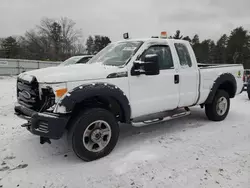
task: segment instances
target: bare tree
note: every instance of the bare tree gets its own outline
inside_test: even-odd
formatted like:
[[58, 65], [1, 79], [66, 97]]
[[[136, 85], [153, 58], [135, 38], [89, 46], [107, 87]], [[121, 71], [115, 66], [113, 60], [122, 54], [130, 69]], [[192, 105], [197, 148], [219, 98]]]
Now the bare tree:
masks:
[[37, 26], [38, 32], [40, 36], [41, 37], [45, 39], [47, 38], [50, 43], [51, 43], [50, 46], [53, 51], [53, 59], [60, 59], [62, 53], [62, 28], [60, 24], [59, 24], [57, 20], [47, 18], [43, 18], [41, 21], [40, 25]]
[[61, 19], [60, 17], [59, 23], [61, 27], [62, 31], [62, 48], [63, 52], [67, 54], [73, 52], [70, 50], [75, 50], [74, 47], [75, 46], [80, 46], [76, 44], [80, 44], [80, 40], [82, 37], [81, 30], [75, 28], [76, 23], [72, 20], [68, 18], [64, 17], [62, 17]]
[[37, 26], [38, 32], [41, 37], [46, 38], [47, 38], [50, 43], [49, 45], [51, 50], [52, 48], [53, 50], [53, 59], [64, 59], [76, 53], [76, 51], [79, 51], [81, 35], [81, 31], [75, 28], [76, 23], [72, 20], [68, 18], [64, 17], [61, 18], [57, 20], [55, 19], [43, 18], [41, 21], [40, 25]]
[[76, 45], [75, 43], [73, 50], [74, 48], [74, 53], [73, 51], [72, 55], [77, 55], [86, 54], [86, 49], [84, 45], [82, 44], [84, 43], [77, 43]]

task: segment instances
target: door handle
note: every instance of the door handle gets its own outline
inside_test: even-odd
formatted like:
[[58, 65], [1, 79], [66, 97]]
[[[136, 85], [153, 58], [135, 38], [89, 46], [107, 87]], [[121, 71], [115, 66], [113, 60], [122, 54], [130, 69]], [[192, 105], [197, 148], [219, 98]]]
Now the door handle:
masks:
[[177, 84], [179, 83], [179, 75], [174, 75], [174, 83]]

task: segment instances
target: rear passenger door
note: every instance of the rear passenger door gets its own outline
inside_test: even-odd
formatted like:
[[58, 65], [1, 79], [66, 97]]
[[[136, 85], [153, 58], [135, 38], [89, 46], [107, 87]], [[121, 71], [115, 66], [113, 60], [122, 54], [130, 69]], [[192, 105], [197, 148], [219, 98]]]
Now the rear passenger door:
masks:
[[179, 87], [180, 99], [178, 107], [184, 107], [192, 105], [196, 102], [198, 95], [198, 91], [199, 75], [197, 66], [194, 62], [193, 64], [190, 54], [190, 50], [185, 43], [174, 43], [175, 47], [179, 61], [180, 66], [179, 69]]

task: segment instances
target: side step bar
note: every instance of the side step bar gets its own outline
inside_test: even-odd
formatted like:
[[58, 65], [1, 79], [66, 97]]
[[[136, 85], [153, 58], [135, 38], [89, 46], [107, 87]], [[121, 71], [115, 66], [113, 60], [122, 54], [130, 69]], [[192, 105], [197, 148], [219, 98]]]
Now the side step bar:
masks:
[[190, 109], [187, 107], [186, 107], [180, 111], [180, 109], [179, 109], [172, 111], [166, 112], [166, 115], [168, 116], [156, 118], [150, 120], [140, 121], [142, 122], [136, 121], [132, 121], [132, 125], [136, 127], [147, 126], [145, 125], [150, 125], [163, 122], [174, 119], [183, 117], [187, 116], [191, 114]]

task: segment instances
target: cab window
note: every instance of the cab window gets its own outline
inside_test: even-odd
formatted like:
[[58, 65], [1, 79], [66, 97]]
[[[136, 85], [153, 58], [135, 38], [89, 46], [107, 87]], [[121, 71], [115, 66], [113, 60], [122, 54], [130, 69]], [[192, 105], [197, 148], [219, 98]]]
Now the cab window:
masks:
[[180, 43], [175, 43], [175, 48], [177, 52], [180, 62], [181, 67], [182, 66], [185, 66], [192, 67], [192, 62], [190, 56], [190, 55], [187, 48], [184, 44]]
[[152, 46], [147, 49], [142, 55], [140, 58], [141, 61], [144, 61], [145, 56], [151, 54], [149, 55], [154, 54], [158, 55], [160, 70], [170, 69], [174, 68], [173, 61], [170, 48], [169, 46], [160, 46], [156, 45], [158, 46]]

